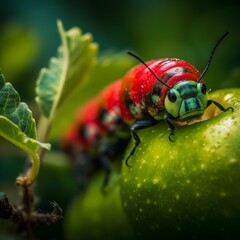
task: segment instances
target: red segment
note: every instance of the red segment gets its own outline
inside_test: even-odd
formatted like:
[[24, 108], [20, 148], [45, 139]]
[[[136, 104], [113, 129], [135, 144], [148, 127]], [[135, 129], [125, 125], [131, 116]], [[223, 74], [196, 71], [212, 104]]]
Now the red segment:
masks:
[[99, 98], [102, 103], [103, 106], [106, 110], [111, 111], [118, 111], [119, 105], [119, 94], [122, 82], [122, 80], [118, 80], [114, 82], [109, 86], [102, 91]]
[[[172, 83], [171, 84], [170, 80], [166, 74], [169, 70], [174, 69], [172, 68], [180, 67], [187, 70], [188, 71], [193, 73], [193, 75], [197, 75], [200, 76], [199, 73], [193, 66], [186, 62], [182, 60], [176, 59], [163, 59], [159, 61], [156, 61], [153, 63], [149, 65], [149, 66], [159, 78], [168, 84], [168, 85], [173, 86], [177, 81], [181, 81], [185, 79], [185, 75], [187, 73], [182, 73], [182, 79], [180, 78], [176, 81]], [[154, 86], [158, 81], [148, 69], [145, 69], [143, 72], [144, 82], [142, 90], [143, 90], [143, 97], [147, 95], [152, 90]], [[161, 94], [161, 98], [165, 98], [165, 94]], [[165, 85], [163, 89], [168, 89]], [[186, 78], [190, 80], [192, 78]]]
[[68, 146], [72, 144], [73, 145], [77, 145], [79, 141], [78, 131], [77, 133], [75, 126], [76, 125], [71, 125], [66, 131], [64, 136], [64, 140], [62, 144], [62, 147], [65, 149], [67, 149]]
[[[144, 67], [145, 69], [145, 66], [141, 65], [137, 65], [137, 66], [133, 68], [123, 77], [122, 82], [121, 88], [119, 94], [119, 104], [122, 120], [123, 118], [123, 121], [129, 124], [131, 124], [135, 119], [133, 115], [131, 113], [129, 109], [129, 106], [126, 105], [126, 101], [124, 94], [130, 95], [129, 96], [134, 103], [135, 103], [133, 97], [134, 96], [138, 96], [139, 93], [140, 95], [140, 91], [136, 90], [132, 91], [134, 79], [136, 79], [136, 75], [140, 72], [141, 72]], [[139, 86], [140, 87], [141, 87], [140, 83]]]
[[[124, 76], [122, 80], [122, 84], [120, 94], [120, 108], [123, 120], [129, 124], [136, 120], [136, 118], [144, 114], [144, 107], [142, 103], [143, 100], [144, 102], [144, 93], [143, 89], [152, 79], [155, 84], [156, 80], [152, 73], [142, 64], [140, 64], [133, 68]], [[132, 102], [141, 109], [142, 109], [142, 113], [135, 116], [130, 111], [129, 107], [126, 103], [125, 94], [129, 96]], [[154, 63], [157, 60], [153, 60], [146, 63], [148, 66]], [[150, 73], [149, 76], [146, 76], [145, 72]], [[159, 61], [159, 63], [163, 61], [164, 61], [164, 59]]]
[[[77, 114], [75, 120], [73, 124], [67, 131], [65, 136], [66, 146], [68, 143], [72, 143], [79, 146], [80, 148], [85, 149], [93, 146], [101, 136], [105, 134], [106, 130], [106, 129], [101, 123], [99, 120], [98, 116], [99, 104], [99, 100], [100, 99], [96, 98], [86, 104]], [[81, 136], [80, 131], [81, 128], [84, 128], [85, 134], [84, 136]]]
[[[157, 82], [159, 82], [151, 72], [146, 68], [145, 68], [142, 75], [143, 75], [144, 81], [143, 79], [142, 93], [143, 99], [150, 93]], [[161, 79], [162, 74], [165, 72], [166, 65], [168, 65], [168, 68], [166, 69], [170, 68], [171, 65], [173, 65], [173, 63], [168, 61], [168, 59], [164, 59], [160, 60], [156, 60], [152, 63], [149, 66], [156, 75]]]
[[116, 129], [119, 124], [119, 119], [121, 119], [120, 107], [119, 104], [120, 104], [119, 95], [121, 87], [122, 82], [123, 81], [119, 80], [110, 85], [110, 86], [104, 89], [101, 93], [99, 98], [101, 102], [101, 105], [100, 103], [102, 109], [99, 111], [103, 111], [103, 114], [101, 120], [103, 125], [107, 128], [109, 132], [116, 131]]
[[[135, 71], [135, 76], [136, 77], [132, 78], [131, 88], [129, 88], [130, 95], [133, 102], [137, 104], [137, 105], [141, 105], [142, 99], [143, 101], [142, 88], [145, 83], [145, 78], [143, 73], [146, 68], [144, 65], [139, 65], [137, 69]], [[152, 64], [155, 60], [153, 60], [146, 63], [148, 65]], [[127, 82], [126, 80], [124, 81]], [[127, 78], [123, 78], [125, 79]]]
[[123, 94], [120, 94], [119, 101], [120, 113], [122, 118], [125, 123], [130, 124], [131, 124], [135, 119], [130, 112], [128, 106], [127, 107], [124, 101], [124, 97]]

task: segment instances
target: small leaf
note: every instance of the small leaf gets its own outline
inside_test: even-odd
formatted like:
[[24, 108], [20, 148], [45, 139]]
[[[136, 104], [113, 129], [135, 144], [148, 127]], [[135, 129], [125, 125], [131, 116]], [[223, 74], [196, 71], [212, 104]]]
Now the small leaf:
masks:
[[36, 136], [36, 126], [35, 121], [32, 116], [32, 113], [26, 104], [21, 102], [19, 95], [10, 83], [5, 83], [4, 77], [0, 72], [0, 136], [1, 136], [11, 142], [25, 151], [31, 156], [32, 160], [32, 166], [26, 176], [28, 183], [32, 182], [38, 173], [40, 161], [36, 152], [39, 146], [40, 147], [47, 149], [51, 148], [49, 144], [41, 143], [35, 140]]
[[86, 34], [82, 35], [80, 28], [73, 28], [66, 32], [65, 31], [60, 21], [58, 21], [58, 29], [61, 37], [62, 45], [58, 48], [57, 56], [50, 59], [49, 68], [43, 68], [41, 71], [37, 81], [36, 91], [37, 95], [36, 100], [44, 116], [52, 120], [61, 104], [66, 97], [77, 88], [79, 84], [84, 80], [89, 73], [96, 60], [97, 45], [94, 43], [92, 43], [92, 38], [90, 34]]
[[24, 103], [20, 102], [20, 98], [19, 95], [10, 83], [5, 83], [4, 76], [0, 72], [0, 115], [4, 116], [19, 127], [19, 128], [27, 137], [36, 139], [36, 126], [35, 121], [32, 116], [32, 112], [29, 110], [28, 106]]
[[50, 145], [46, 143], [42, 143], [32, 138], [28, 138], [18, 127], [18, 126], [5, 117], [4, 116], [0, 116], [0, 135], [17, 146], [29, 153], [31, 156], [33, 151], [35, 153], [39, 146], [48, 150], [50, 149]]

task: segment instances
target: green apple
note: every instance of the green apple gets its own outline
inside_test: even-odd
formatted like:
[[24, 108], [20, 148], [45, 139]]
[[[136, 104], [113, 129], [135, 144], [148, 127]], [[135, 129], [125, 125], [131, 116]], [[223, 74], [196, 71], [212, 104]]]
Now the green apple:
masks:
[[88, 189], [83, 195], [79, 195], [72, 203], [67, 211], [64, 223], [65, 225], [65, 238], [69, 240], [81, 239], [82, 240], [92, 240], [102, 239], [109, 240], [113, 239], [115, 240], [134, 239], [135, 235], [130, 226], [123, 211], [120, 198], [120, 186], [119, 181], [120, 175], [114, 170], [111, 176], [110, 182], [104, 195], [101, 191], [101, 187], [103, 179], [103, 174], [98, 174], [90, 183]]
[[[217, 91], [211, 94], [211, 98], [219, 102], [225, 107], [233, 107], [235, 111], [220, 112], [215, 106], [211, 106], [206, 110], [202, 121], [195, 124], [175, 127], [175, 142], [170, 142], [168, 138], [169, 132], [164, 121], [153, 128], [138, 131], [142, 141], [135, 153], [129, 160], [130, 168], [123, 163], [122, 171], [121, 192], [122, 204], [132, 227], [137, 234], [145, 239], [240, 239], [240, 89], [228, 89]], [[127, 151], [128, 153], [133, 145], [131, 143]]]

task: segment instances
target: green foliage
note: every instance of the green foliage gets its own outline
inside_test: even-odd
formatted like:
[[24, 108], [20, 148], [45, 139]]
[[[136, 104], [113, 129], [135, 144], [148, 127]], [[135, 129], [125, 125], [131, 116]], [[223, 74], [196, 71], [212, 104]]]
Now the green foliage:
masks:
[[36, 155], [36, 152], [39, 146], [40, 147], [50, 150], [50, 145], [45, 143], [42, 143], [38, 141], [33, 138], [27, 137], [25, 133], [20, 130], [19, 127], [10, 120], [7, 118], [3, 116], [0, 116], [0, 135], [17, 146], [29, 153], [31, 156]]
[[31, 112], [26, 103], [20, 102], [20, 98], [17, 92], [10, 83], [5, 83], [3, 74], [0, 74], [0, 121], [1, 123], [0, 132], [2, 136], [16, 145], [29, 152], [35, 152], [39, 146], [47, 149], [51, 148], [49, 144], [41, 143], [36, 140], [36, 124]]
[[5, 82], [3, 74], [0, 74], [0, 115], [3, 115], [19, 127], [22, 132], [26, 134], [29, 138], [36, 138], [36, 126], [35, 121], [32, 117], [32, 113], [29, 109], [28, 106], [24, 103], [20, 103], [20, 99], [19, 95], [10, 83], [5, 83]]
[[51, 119], [55, 116], [56, 112], [61, 104], [72, 91], [77, 88], [80, 83], [86, 78], [90, 71], [96, 60], [95, 58], [97, 50], [97, 45], [94, 43], [92, 43], [92, 38], [90, 34], [82, 35], [79, 28], [72, 28], [66, 33], [60, 21], [58, 21], [58, 29], [61, 37], [62, 45], [58, 48], [57, 57], [50, 58], [49, 68], [43, 68], [40, 73], [39, 77], [37, 81], [36, 91], [37, 95], [36, 100], [44, 116]]
[[0, 65], [3, 71], [5, 76], [9, 81], [15, 85], [20, 82], [22, 76], [25, 76], [27, 70], [28, 70], [32, 67], [36, 60], [39, 52], [39, 41], [36, 34], [36, 31], [28, 26], [23, 26], [20, 22], [16, 23], [13, 22], [6, 25], [5, 28], [1, 28], [0, 47], [0, 53], [1, 51], [0, 60]]
[[228, 111], [223, 113], [212, 104], [204, 113], [208, 120], [187, 126], [177, 127], [175, 132], [176, 136], [174, 143], [168, 140], [169, 131], [163, 122], [151, 129], [139, 131], [142, 142], [129, 162], [132, 168], [128, 168], [123, 164], [122, 173], [121, 192], [124, 209], [136, 233], [146, 239], [226, 239], [234, 239], [239, 232], [240, 212], [240, 194], [239, 189], [240, 173], [240, 151], [239, 147], [240, 135], [240, 89], [230, 89], [213, 92], [211, 97], [226, 107], [230, 106], [234, 108], [234, 112]]
[[42, 143], [36, 140], [36, 126], [35, 121], [32, 116], [32, 112], [31, 112], [26, 104], [21, 102], [19, 95], [10, 83], [5, 83], [4, 77], [1, 73], [0, 78], [0, 135], [25, 151], [31, 156], [33, 161], [31, 170], [27, 174], [28, 182], [30, 183], [34, 180], [38, 173], [39, 169], [39, 159], [37, 153], [38, 147], [42, 147], [48, 149], [49, 149], [51, 145]]

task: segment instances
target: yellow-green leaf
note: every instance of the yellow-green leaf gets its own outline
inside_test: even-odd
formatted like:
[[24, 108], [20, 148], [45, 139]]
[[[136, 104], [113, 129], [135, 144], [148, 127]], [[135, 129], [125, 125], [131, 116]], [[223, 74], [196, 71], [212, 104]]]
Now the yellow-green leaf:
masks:
[[35, 121], [32, 116], [32, 113], [26, 104], [20, 101], [19, 95], [10, 83], [5, 83], [4, 76], [0, 73], [0, 136], [1, 136], [11, 142], [25, 151], [31, 156], [32, 160], [32, 166], [26, 175], [28, 183], [30, 183], [34, 180], [38, 173], [40, 164], [37, 152], [38, 146], [49, 150], [50, 145], [39, 142], [35, 140], [36, 136], [36, 126]]
[[62, 23], [58, 20], [58, 29], [61, 37], [62, 45], [58, 49], [57, 56], [50, 59], [49, 67], [41, 69], [37, 82], [36, 91], [37, 95], [36, 100], [44, 116], [52, 120], [61, 104], [66, 97], [74, 91], [78, 86], [88, 75], [92, 67], [96, 61], [97, 46], [98, 45], [92, 42], [92, 36], [89, 34], [82, 34], [80, 29], [75, 27], [66, 32], [63, 27]]
[[32, 116], [32, 112], [29, 110], [28, 106], [24, 103], [20, 102], [20, 98], [18, 93], [17, 92], [10, 83], [5, 83], [4, 75], [0, 73], [0, 115], [4, 116], [17, 125], [22, 132], [27, 136], [31, 138], [36, 138], [36, 126], [35, 121]]
[[50, 149], [50, 145], [49, 144], [41, 143], [36, 140], [32, 138], [27, 137], [26, 134], [23, 133], [18, 126], [5, 117], [4, 116], [0, 116], [0, 135], [4, 138], [17, 146], [22, 149], [30, 155], [32, 160], [32, 165], [25, 177], [25, 180], [30, 184], [36, 177], [38, 175], [40, 163], [38, 156], [36, 152], [39, 146], [44, 148], [46, 149]]

